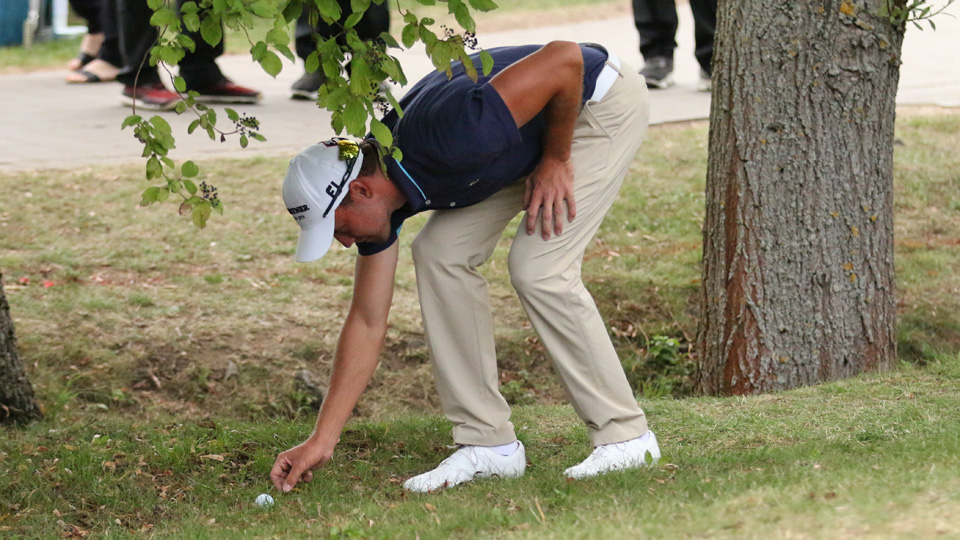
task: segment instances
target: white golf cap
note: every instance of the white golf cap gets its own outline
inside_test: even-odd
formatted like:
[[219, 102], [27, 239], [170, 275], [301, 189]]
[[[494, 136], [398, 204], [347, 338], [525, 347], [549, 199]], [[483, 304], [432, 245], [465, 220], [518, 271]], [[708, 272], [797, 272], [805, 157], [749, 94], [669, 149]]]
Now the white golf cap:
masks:
[[335, 225], [335, 211], [348, 192], [348, 185], [358, 176], [363, 159], [357, 143], [347, 139], [335, 138], [310, 146], [291, 159], [282, 190], [285, 206], [301, 228], [295, 259], [299, 262], [308, 262], [321, 258], [329, 249], [333, 240]]

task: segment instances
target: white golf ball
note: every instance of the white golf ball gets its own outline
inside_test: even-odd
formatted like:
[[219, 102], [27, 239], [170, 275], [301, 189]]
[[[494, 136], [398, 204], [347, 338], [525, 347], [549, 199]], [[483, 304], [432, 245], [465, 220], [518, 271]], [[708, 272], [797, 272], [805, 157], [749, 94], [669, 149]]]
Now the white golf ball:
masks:
[[268, 494], [261, 494], [255, 498], [255, 505], [262, 507], [269, 507], [274, 504], [274, 500], [272, 496]]

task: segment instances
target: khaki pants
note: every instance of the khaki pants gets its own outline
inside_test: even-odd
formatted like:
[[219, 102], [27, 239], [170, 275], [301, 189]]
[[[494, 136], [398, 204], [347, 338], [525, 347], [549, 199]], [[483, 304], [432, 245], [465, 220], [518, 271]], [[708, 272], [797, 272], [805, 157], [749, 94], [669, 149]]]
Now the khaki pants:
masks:
[[[538, 223], [537, 233], [528, 237], [523, 222], [517, 231], [507, 260], [511, 281], [532, 324], [548, 352], [577, 413], [587, 425], [593, 445], [619, 442], [640, 436], [648, 430], [644, 413], [638, 406], [595, 303], [580, 279], [583, 254], [612, 204], [647, 129], [649, 114], [647, 89], [642, 78], [630, 67], [622, 64], [621, 75], [600, 102], [588, 101], [577, 120], [572, 147], [577, 215], [573, 221], [565, 223], [562, 235], [543, 241]], [[488, 260], [510, 220], [522, 211], [524, 182], [520, 181], [478, 204], [460, 209], [434, 212], [412, 245], [422, 314], [442, 408], [454, 426], [453, 437], [457, 444], [492, 446], [516, 441], [508, 405], [499, 392], [493, 321], [486, 282], [476, 268]]]

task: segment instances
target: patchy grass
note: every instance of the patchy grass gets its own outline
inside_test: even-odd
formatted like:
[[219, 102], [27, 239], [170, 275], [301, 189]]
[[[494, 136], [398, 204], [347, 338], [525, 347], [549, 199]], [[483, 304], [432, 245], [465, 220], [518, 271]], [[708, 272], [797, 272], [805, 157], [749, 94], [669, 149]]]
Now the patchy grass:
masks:
[[777, 394], [746, 398], [651, 399], [645, 407], [658, 432], [664, 457], [655, 467], [576, 482], [562, 480], [562, 469], [583, 458], [589, 447], [586, 432], [568, 406], [518, 406], [514, 419], [528, 450], [529, 467], [523, 479], [480, 481], [439, 494], [409, 495], [400, 489], [403, 479], [432, 466], [450, 451], [441, 444], [451, 426], [435, 415], [393, 415], [352, 423], [341, 440], [335, 463], [267, 508], [254, 506], [256, 494], [269, 490], [266, 478], [276, 452], [300, 441], [313, 424], [311, 418], [245, 420], [214, 415], [194, 422], [165, 417], [147, 421], [71, 409], [23, 429], [10, 430], [0, 442], [0, 535], [21, 538], [276, 538], [520, 538], [801, 538], [948, 538], [960, 534], [955, 517], [960, 510], [960, 418], [951, 412], [960, 407], [960, 357], [943, 356], [922, 368], [906, 364], [896, 371]]
[[505, 270], [506, 238], [485, 268], [495, 307], [504, 392], [513, 403], [531, 463], [527, 478], [494, 485], [486, 482], [438, 496], [410, 497], [401, 494], [399, 480], [433, 465], [446, 452], [448, 424], [440, 419], [417, 307], [414, 275], [406, 247], [423, 221], [414, 219], [405, 229], [391, 327], [381, 365], [338, 451], [336, 465], [269, 511], [252, 507], [255, 494], [268, 490], [266, 475], [276, 453], [302, 440], [312, 424], [316, 399], [299, 374], [306, 369], [323, 385], [350, 294], [354, 253], [336, 248], [318, 264], [298, 265], [292, 261], [297, 229], [282, 210], [277, 192], [286, 164], [284, 158], [224, 159], [204, 163], [203, 169], [226, 201], [227, 213], [201, 232], [169, 207], [139, 209], [142, 165], [0, 173], [0, 260], [24, 363], [46, 409], [46, 420], [0, 437], [0, 537], [43, 538], [90, 533], [97, 537], [399, 537], [444, 538], [456, 534], [518, 538], [669, 537], [764, 538], [773, 536], [897, 538], [960, 534], [951, 518], [958, 509], [956, 415], [960, 365], [960, 278], [951, 270], [960, 267], [960, 180], [954, 138], [960, 127], [958, 111], [901, 110], [895, 159], [897, 260], [900, 306], [900, 352], [909, 363], [896, 372], [751, 399], [670, 398], [686, 392], [687, 346], [695, 333], [707, 130], [705, 122], [654, 127], [584, 263], [584, 276], [608, 322], [618, 351], [663, 443], [665, 459], [656, 469], [574, 484], [559, 480], [562, 469], [586, 455], [586, 433], [578, 424], [511, 289]]

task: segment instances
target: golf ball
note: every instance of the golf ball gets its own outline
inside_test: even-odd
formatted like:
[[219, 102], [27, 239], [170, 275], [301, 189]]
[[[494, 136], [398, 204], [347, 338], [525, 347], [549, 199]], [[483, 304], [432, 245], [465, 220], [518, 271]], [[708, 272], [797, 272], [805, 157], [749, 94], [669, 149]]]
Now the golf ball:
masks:
[[274, 503], [274, 499], [268, 494], [261, 494], [255, 498], [255, 505], [262, 507], [271, 507]]

